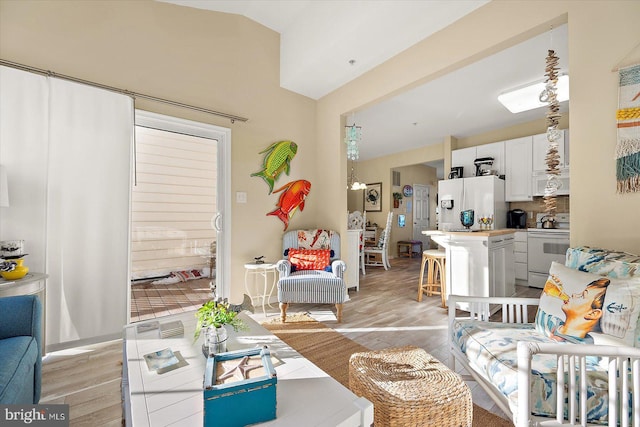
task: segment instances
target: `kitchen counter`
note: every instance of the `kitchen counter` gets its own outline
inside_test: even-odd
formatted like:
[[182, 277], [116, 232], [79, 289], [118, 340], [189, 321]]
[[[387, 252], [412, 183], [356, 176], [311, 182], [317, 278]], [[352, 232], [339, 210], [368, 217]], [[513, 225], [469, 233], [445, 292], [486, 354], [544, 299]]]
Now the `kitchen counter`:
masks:
[[475, 236], [480, 237], [491, 237], [511, 234], [515, 233], [516, 229], [508, 228], [507, 229], [487, 230], [480, 230], [468, 232], [466, 231], [454, 231], [432, 230], [426, 230], [422, 232], [424, 234], [430, 237], [441, 235], [454, 235], [458, 236], [463, 235], [473, 237]]
[[[446, 259], [446, 295], [458, 295], [491, 297], [496, 296], [500, 297], [511, 296], [515, 293], [515, 260], [514, 255], [515, 229], [499, 229], [495, 230], [480, 230], [471, 232], [461, 231], [426, 230], [422, 232], [445, 249]], [[461, 306], [457, 307], [468, 311], [468, 306]]]

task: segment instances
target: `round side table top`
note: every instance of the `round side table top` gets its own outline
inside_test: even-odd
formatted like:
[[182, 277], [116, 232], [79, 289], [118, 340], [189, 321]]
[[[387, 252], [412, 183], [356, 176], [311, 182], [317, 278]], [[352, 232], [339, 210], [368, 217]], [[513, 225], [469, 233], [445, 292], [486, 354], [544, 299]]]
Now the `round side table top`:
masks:
[[276, 263], [265, 261], [266, 262], [258, 263], [254, 262], [246, 263], [244, 265], [245, 269], [252, 270], [268, 269], [272, 269], [276, 267]]

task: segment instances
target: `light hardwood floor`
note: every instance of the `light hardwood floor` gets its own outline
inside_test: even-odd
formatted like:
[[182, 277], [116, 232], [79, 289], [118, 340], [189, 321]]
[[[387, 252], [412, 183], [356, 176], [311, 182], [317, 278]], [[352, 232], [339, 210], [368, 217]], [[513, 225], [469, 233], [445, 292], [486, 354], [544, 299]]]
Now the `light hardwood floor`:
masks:
[[[360, 274], [360, 291], [350, 290], [350, 301], [344, 305], [342, 324], [338, 324], [335, 317], [335, 309], [327, 305], [290, 304], [287, 313], [306, 312], [351, 339], [373, 350], [397, 346], [414, 345], [422, 348], [448, 366], [449, 354], [447, 343], [447, 309], [441, 307], [441, 296], [423, 297], [422, 302], [416, 302], [421, 258], [413, 258], [396, 258], [391, 260], [392, 269], [385, 271], [383, 267], [367, 267], [365, 275]], [[493, 402], [480, 386], [473, 381], [468, 381], [474, 403], [504, 418], [509, 419]], [[516, 286], [516, 295], [524, 297], [539, 297], [541, 290], [522, 286]], [[458, 362], [457, 366], [459, 374], [466, 375]], [[268, 315], [277, 315], [278, 309], [268, 311]], [[254, 317], [261, 318], [262, 312]]]
[[[417, 303], [417, 287], [421, 258], [397, 258], [391, 260], [392, 269], [386, 271], [381, 267], [367, 268], [367, 275], [361, 276], [359, 293], [352, 289], [349, 293], [351, 300], [344, 305], [343, 323], [337, 324], [335, 317], [335, 308], [328, 305], [292, 304], [287, 313], [307, 312], [317, 319], [370, 349], [378, 349], [395, 346], [415, 345], [423, 348], [443, 362], [448, 363], [446, 310], [440, 307], [440, 296], [424, 297], [422, 302]], [[44, 362], [42, 403], [70, 403], [71, 426], [120, 425], [122, 415], [120, 401], [122, 342], [115, 341], [109, 343], [69, 350], [48, 355]], [[470, 382], [474, 403], [506, 418], [477, 384]], [[524, 287], [517, 287], [517, 296], [539, 296], [540, 290]], [[267, 317], [271, 319], [279, 314], [275, 301], [272, 308], [268, 308]], [[254, 316], [259, 322], [265, 318], [260, 309]]]

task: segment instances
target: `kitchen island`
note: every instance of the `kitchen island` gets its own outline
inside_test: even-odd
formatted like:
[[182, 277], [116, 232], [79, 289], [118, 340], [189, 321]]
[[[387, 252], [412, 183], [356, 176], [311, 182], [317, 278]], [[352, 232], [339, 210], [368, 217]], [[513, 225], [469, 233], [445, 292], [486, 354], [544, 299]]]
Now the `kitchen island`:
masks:
[[515, 295], [515, 288], [514, 229], [497, 229], [499, 230], [457, 231], [426, 230], [422, 232], [444, 248], [446, 253], [446, 279], [447, 287], [446, 292], [447, 298], [450, 294], [470, 296], [497, 296], [501, 297]]

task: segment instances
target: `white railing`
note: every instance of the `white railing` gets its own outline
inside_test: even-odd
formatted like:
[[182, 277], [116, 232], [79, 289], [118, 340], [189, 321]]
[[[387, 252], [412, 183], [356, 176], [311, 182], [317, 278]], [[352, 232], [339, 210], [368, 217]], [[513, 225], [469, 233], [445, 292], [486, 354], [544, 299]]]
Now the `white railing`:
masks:
[[[626, 346], [612, 346], [579, 344], [521, 342], [517, 343], [518, 360], [518, 406], [517, 427], [530, 426], [531, 392], [531, 359], [536, 354], [548, 354], [556, 356], [558, 362], [556, 387], [557, 399], [557, 408], [556, 419], [557, 425], [572, 425], [589, 426], [587, 419], [587, 381], [586, 358], [595, 356], [608, 359], [608, 426], [632, 427], [640, 427], [640, 349]], [[629, 417], [630, 409], [628, 396], [632, 396], [632, 425]], [[565, 376], [568, 372], [572, 374], [567, 376], [569, 382], [565, 385]], [[564, 420], [565, 406], [567, 410], [568, 420]], [[579, 398], [568, 398], [574, 396]]]

